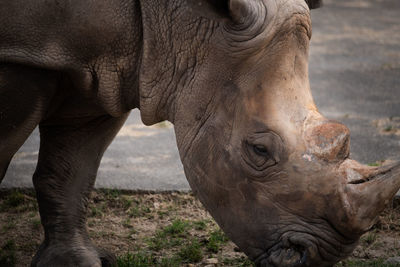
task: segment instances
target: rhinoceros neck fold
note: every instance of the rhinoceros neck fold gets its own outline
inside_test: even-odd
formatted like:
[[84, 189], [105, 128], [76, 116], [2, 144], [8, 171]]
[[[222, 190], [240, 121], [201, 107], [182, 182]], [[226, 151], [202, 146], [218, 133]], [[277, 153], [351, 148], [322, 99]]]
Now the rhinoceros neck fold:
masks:
[[192, 87], [202, 61], [207, 51], [203, 46], [212, 35], [213, 22], [206, 19], [194, 16], [184, 1], [155, 0], [151, 1], [141, 1], [141, 10], [143, 30], [143, 46], [139, 79], [140, 107], [142, 120], [145, 124], [150, 125], [165, 120], [174, 121], [177, 106], [179, 105], [177, 99], [183, 95], [187, 95]]

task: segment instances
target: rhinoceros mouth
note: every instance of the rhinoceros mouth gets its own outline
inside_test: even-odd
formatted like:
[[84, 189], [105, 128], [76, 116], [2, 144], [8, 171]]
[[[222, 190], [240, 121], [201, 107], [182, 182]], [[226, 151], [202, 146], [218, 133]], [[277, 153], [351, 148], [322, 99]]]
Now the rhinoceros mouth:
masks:
[[308, 261], [309, 255], [308, 249], [304, 245], [298, 244], [294, 244], [289, 241], [289, 243], [281, 242], [261, 255], [254, 261], [256, 266], [263, 267], [275, 266], [290, 267], [298, 267], [305, 266]]
[[[313, 225], [309, 225], [309, 230], [299, 231], [292, 231], [284, 233], [278, 242], [253, 259], [257, 267], [258, 266], [266, 267], [273, 266], [291, 267], [312, 266], [331, 266], [342, 258], [348, 255], [352, 251], [356, 241], [345, 238], [345, 237], [328, 223], [324, 220], [325, 229], [318, 231], [315, 230]], [[313, 233], [309, 231], [314, 230]]]
[[263, 267], [277, 266], [288, 267], [296, 267], [307, 266], [309, 255], [307, 248], [301, 245], [296, 245], [294, 244], [289, 246], [281, 244], [279, 244], [272, 249], [266, 252], [261, 255], [254, 261], [256, 266]]

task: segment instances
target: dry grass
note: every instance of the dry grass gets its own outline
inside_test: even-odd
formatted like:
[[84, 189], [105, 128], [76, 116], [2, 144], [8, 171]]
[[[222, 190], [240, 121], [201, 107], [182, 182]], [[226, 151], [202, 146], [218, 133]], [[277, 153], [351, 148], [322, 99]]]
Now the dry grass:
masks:
[[[225, 236], [199, 202], [189, 193], [142, 194], [109, 190], [93, 192], [88, 212], [88, 230], [94, 242], [98, 245], [115, 253], [118, 257], [118, 266], [253, 266], [226, 236]], [[11, 191], [0, 191], [0, 266], [28, 266], [43, 237], [36, 201], [32, 191]], [[382, 264], [388, 257], [400, 256], [400, 205], [394, 203], [393, 207], [387, 209], [382, 215], [373, 230], [362, 237], [358, 246], [351, 257], [336, 266], [395, 266]]]

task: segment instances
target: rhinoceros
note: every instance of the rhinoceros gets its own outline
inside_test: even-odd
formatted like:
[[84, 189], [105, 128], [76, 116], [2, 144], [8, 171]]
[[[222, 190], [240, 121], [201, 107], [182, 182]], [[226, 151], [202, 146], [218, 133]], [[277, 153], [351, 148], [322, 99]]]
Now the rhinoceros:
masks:
[[318, 0], [80, 0], [72, 1], [52, 0], [14, 1], [0, 1], [0, 178], [1, 180], [13, 155], [37, 125], [40, 129], [40, 149], [37, 167], [33, 177], [45, 238], [32, 261], [32, 266], [108, 266], [113, 264], [114, 256], [91, 243], [86, 230], [86, 208], [102, 155], [123, 124], [131, 109], [140, 108], [142, 121], [148, 126], [167, 119], [174, 124], [178, 148], [187, 178], [193, 191], [233, 242], [259, 266], [331, 266], [351, 253], [361, 235], [370, 229], [378, 215], [400, 187], [400, 164], [381, 167], [368, 167], [349, 159], [349, 129], [338, 122], [327, 119], [319, 113], [311, 95], [308, 74], [308, 52], [311, 35], [310, 9], [319, 7]]

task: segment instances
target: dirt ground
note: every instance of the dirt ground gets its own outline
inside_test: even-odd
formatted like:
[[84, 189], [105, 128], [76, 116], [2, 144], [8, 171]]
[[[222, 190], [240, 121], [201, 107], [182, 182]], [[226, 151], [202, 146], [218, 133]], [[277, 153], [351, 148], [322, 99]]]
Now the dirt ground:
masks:
[[[159, 194], [122, 192], [113, 190], [93, 192], [88, 212], [88, 227], [90, 235], [97, 245], [115, 253], [118, 258], [118, 267], [126, 266], [252, 266], [252, 264], [223, 233], [198, 201], [189, 193], [167, 193]], [[0, 266], [28, 266], [43, 237], [43, 231], [40, 223], [37, 205], [33, 191], [24, 191], [8, 190], [0, 192]], [[373, 229], [362, 237], [358, 246], [350, 258], [337, 264], [336, 266], [400, 266], [395, 264], [385, 264], [386, 259], [400, 255], [400, 204], [396, 201], [386, 209]]]

